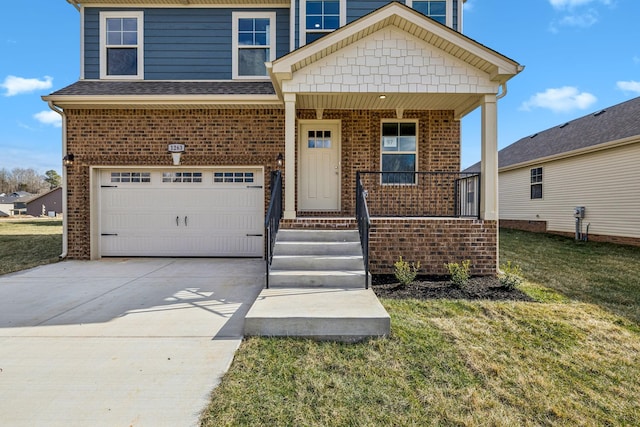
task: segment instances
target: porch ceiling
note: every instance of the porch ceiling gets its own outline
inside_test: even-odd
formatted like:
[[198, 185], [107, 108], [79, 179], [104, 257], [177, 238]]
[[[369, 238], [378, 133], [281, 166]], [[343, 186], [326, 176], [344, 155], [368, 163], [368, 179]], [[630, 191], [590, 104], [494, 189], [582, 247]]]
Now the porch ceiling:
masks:
[[[347, 109], [352, 110], [356, 109], [369, 110], [453, 110], [457, 119], [463, 116], [481, 105], [483, 95], [475, 94], [430, 94], [420, 93], [416, 94], [396, 93], [359, 93], [325, 94], [311, 93], [313, 94], [298, 94], [296, 100], [296, 108], [303, 109]], [[380, 95], [385, 95], [384, 99], [380, 99]]]

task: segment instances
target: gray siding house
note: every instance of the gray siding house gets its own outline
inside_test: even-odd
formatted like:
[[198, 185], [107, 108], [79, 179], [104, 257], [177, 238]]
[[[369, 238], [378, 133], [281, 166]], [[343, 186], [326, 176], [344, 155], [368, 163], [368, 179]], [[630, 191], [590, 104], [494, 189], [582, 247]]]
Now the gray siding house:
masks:
[[[495, 274], [497, 266], [497, 101], [506, 91], [507, 82], [524, 69], [517, 62], [462, 34], [463, 0], [407, 0], [403, 2], [341, 0], [249, 0], [236, 3], [218, 0], [68, 0], [81, 15], [81, 80], [42, 98], [63, 117], [64, 189], [64, 255], [78, 259], [96, 259], [107, 256], [269, 256], [265, 216], [274, 197], [273, 187], [282, 185], [282, 218], [277, 220], [281, 229], [357, 228], [357, 200], [366, 193], [371, 225], [367, 234], [370, 272], [389, 273], [399, 256], [421, 262], [430, 274], [443, 274], [445, 262], [471, 258], [473, 274]], [[482, 111], [482, 174], [473, 210], [461, 209], [455, 197], [464, 176], [460, 172], [460, 119], [479, 107]]]

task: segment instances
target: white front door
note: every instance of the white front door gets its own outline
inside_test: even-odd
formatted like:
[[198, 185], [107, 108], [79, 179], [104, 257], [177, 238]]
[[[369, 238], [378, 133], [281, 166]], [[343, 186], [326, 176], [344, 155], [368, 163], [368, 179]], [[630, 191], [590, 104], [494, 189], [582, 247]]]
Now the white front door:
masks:
[[312, 123], [302, 123], [300, 127], [299, 207], [300, 211], [318, 210], [323, 211], [336, 211], [340, 209], [340, 165], [339, 161], [340, 137], [340, 127], [338, 122], [323, 122], [319, 121]]

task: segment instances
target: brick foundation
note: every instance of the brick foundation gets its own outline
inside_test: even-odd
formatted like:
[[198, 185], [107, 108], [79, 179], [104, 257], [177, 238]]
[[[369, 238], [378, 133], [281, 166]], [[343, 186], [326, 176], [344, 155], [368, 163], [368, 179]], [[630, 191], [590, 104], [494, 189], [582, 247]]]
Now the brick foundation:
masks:
[[[565, 232], [550, 230], [548, 230], [546, 221], [511, 220], [504, 220], [500, 219], [499, 224], [500, 228], [514, 229], [533, 232], [554, 234], [572, 238], [576, 237], [574, 232]], [[640, 246], [640, 238], [620, 236], [589, 234], [587, 239], [590, 241], [610, 243], [635, 246]]]
[[514, 220], [505, 220], [501, 219], [499, 222], [499, 226], [502, 228], [516, 229], [519, 230], [535, 232], [543, 233], [547, 231], [547, 222], [545, 221]]
[[467, 259], [471, 260], [471, 274], [484, 276], [497, 274], [497, 225], [495, 221], [449, 218], [372, 218], [372, 225], [370, 237], [370, 269], [373, 274], [393, 274], [393, 265], [400, 257], [409, 262], [421, 262], [420, 274], [431, 275], [444, 275], [448, 274], [445, 264], [451, 262], [460, 262]]

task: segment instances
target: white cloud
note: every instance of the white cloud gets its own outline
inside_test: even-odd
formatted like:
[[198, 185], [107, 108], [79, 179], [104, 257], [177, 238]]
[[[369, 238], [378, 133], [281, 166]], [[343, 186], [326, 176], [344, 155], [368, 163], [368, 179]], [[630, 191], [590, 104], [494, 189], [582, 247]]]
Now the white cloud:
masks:
[[618, 81], [616, 84], [619, 89], [628, 92], [635, 92], [640, 94], [640, 82], [636, 81]]
[[47, 125], [52, 125], [56, 127], [61, 127], [62, 123], [61, 116], [57, 113], [51, 110], [46, 110], [35, 114], [33, 117], [40, 122]]
[[10, 75], [5, 78], [4, 83], [0, 83], [0, 87], [6, 90], [5, 96], [14, 96], [19, 94], [28, 93], [38, 90], [48, 89], [52, 87], [53, 78], [49, 76], [46, 76], [42, 79], [33, 78], [29, 79]]
[[589, 4], [595, 2], [601, 3], [605, 5], [609, 5], [612, 4], [612, 0], [549, 0], [550, 5], [557, 9], [570, 9], [581, 6]]
[[588, 108], [596, 102], [597, 98], [593, 95], [587, 92], [580, 92], [576, 87], [567, 86], [559, 88], [550, 88], [543, 92], [537, 93], [521, 105], [520, 110], [529, 111], [534, 108], [543, 108], [548, 109], [556, 113], [563, 113], [570, 112], [574, 110], [583, 110]]

